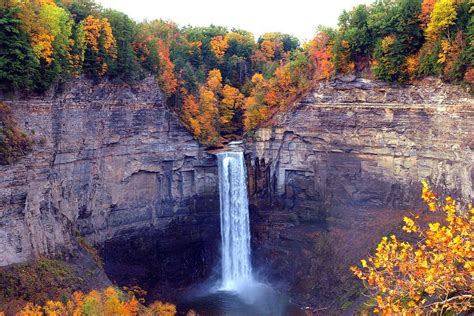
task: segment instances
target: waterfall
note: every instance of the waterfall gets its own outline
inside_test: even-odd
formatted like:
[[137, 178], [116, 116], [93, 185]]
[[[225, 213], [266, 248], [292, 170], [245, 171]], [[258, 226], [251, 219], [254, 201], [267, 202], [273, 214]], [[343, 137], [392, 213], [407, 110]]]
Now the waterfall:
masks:
[[222, 290], [238, 290], [240, 286], [246, 285], [253, 282], [252, 271], [250, 260], [250, 235], [246, 171], [242, 152], [226, 152], [217, 154], [218, 162], [220, 202], [221, 236], [222, 247], [221, 251], [222, 277]]

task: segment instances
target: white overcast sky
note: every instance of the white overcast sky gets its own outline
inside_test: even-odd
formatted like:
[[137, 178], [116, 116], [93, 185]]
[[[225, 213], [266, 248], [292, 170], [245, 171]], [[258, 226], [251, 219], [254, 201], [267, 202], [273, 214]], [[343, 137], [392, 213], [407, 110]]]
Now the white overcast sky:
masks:
[[237, 0], [228, 1], [217, 0], [95, 0], [104, 7], [116, 9], [125, 13], [137, 21], [157, 19], [171, 20], [181, 25], [206, 26], [211, 24], [244, 29], [252, 32], [257, 37], [266, 32], [282, 32], [291, 34], [302, 40], [313, 38], [317, 25], [336, 26], [338, 16], [344, 9], [349, 10], [355, 5], [372, 3], [373, 0]]

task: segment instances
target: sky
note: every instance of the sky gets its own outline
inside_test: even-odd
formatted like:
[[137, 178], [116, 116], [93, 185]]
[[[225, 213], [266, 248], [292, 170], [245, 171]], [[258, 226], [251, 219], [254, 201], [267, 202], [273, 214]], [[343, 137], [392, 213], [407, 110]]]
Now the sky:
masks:
[[217, 0], [96, 0], [105, 8], [112, 8], [124, 12], [130, 17], [137, 21], [158, 19], [171, 20], [182, 26], [188, 25], [197, 26], [207, 26], [211, 24], [244, 29], [253, 32], [256, 38], [265, 32], [281, 32], [290, 34], [297, 37], [301, 40], [307, 40], [312, 38], [318, 25], [336, 26], [338, 17], [344, 9], [350, 10], [354, 5], [371, 3], [375, 0], [265, 0], [235, 0], [229, 1]]

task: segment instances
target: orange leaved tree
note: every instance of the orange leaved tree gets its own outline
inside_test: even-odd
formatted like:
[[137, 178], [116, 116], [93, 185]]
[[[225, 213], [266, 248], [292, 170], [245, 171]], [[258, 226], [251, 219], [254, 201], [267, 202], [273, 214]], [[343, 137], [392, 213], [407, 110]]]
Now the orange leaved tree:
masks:
[[[80, 292], [74, 292], [70, 298], [65, 301], [47, 301], [44, 306], [29, 303], [20, 311], [15, 315], [22, 316], [75, 316], [88, 315], [145, 316], [172, 316], [176, 315], [176, 306], [172, 304], [156, 301], [148, 307], [144, 306], [142, 299], [137, 300], [133, 291], [125, 293], [112, 287], [109, 287], [102, 291], [93, 290], [87, 294]], [[0, 310], [0, 316], [4, 315]]]
[[455, 314], [474, 311], [474, 210], [471, 203], [467, 206], [468, 210], [461, 210], [456, 201], [449, 196], [443, 200], [430, 191], [426, 182], [422, 182], [423, 186], [422, 198], [427, 204], [431, 212], [441, 213], [443, 220], [439, 222], [431, 223], [425, 226], [417, 222], [417, 217], [404, 217], [405, 224], [403, 229], [417, 239], [416, 243], [400, 241], [395, 235], [384, 237], [376, 249], [375, 254], [370, 256], [365, 260], [361, 260], [362, 267], [352, 267], [351, 269], [358, 278], [362, 279], [376, 301], [377, 306], [373, 311], [385, 314], [404, 314], [408, 313], [421, 314]]

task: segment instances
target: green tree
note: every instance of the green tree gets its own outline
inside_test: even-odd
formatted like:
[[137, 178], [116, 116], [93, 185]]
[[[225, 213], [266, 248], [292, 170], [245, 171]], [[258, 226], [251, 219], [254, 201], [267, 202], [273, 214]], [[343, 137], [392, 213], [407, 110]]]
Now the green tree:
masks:
[[117, 57], [111, 64], [108, 72], [110, 77], [127, 82], [135, 82], [143, 77], [141, 66], [133, 49], [133, 43], [137, 36], [137, 32], [136, 23], [126, 15], [116, 10], [105, 10], [102, 15], [109, 20], [112, 30], [112, 31], [117, 43]]
[[68, 1], [62, 0], [64, 6], [68, 9], [75, 21], [75, 23], [79, 23], [83, 20], [90, 15], [95, 16], [99, 16], [102, 9], [94, 0], [70, 0]]
[[345, 12], [340, 16], [339, 21], [340, 32], [342, 32], [342, 38], [348, 42], [352, 60], [355, 60], [359, 57], [369, 56], [373, 47], [373, 42], [372, 35], [367, 22], [369, 15], [368, 7], [364, 5], [359, 5], [349, 12], [350, 13]]
[[24, 89], [28, 90], [32, 88], [34, 83], [33, 78], [38, 75], [38, 70], [39, 64], [35, 58], [26, 34], [20, 27], [21, 21], [17, 17], [19, 7], [14, 7], [0, 6], [0, 90], [9, 91], [20, 89]]
[[408, 79], [408, 75], [405, 64], [406, 49], [404, 44], [397, 36], [392, 34], [381, 39], [378, 42], [375, 49], [374, 56], [376, 60], [376, 63], [373, 70], [378, 78], [387, 81], [395, 81], [402, 82]]

